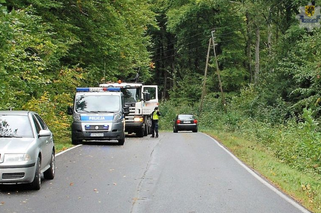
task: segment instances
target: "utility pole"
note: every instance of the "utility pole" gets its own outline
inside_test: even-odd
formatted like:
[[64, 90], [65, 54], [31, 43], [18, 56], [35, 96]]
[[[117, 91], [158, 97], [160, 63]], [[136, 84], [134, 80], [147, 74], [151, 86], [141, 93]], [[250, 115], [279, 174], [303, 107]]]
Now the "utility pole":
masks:
[[202, 91], [201, 100], [199, 111], [199, 113], [201, 113], [203, 105], [203, 102], [206, 91], [206, 87], [207, 73], [209, 58], [210, 51], [212, 40], [210, 37], [209, 41], [207, 55], [206, 61], [206, 65], [204, 74], [203, 85]]
[[215, 30], [213, 30], [212, 32], [211, 30], [212, 39], [214, 54], [215, 61], [216, 65], [218, 78], [220, 90], [221, 92], [222, 104], [225, 112], [227, 112], [225, 99], [223, 90], [222, 85], [221, 79], [220, 76], [220, 71], [219, 69], [217, 57], [215, 48], [215, 44], [214, 39], [215, 39], [214, 34]]

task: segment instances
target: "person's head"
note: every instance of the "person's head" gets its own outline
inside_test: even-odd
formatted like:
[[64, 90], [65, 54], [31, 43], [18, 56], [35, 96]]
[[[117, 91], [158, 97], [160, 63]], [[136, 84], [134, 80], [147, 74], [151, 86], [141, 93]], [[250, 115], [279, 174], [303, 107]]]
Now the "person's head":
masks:
[[157, 111], [158, 109], [158, 107], [154, 107], [156, 108], [153, 110]]

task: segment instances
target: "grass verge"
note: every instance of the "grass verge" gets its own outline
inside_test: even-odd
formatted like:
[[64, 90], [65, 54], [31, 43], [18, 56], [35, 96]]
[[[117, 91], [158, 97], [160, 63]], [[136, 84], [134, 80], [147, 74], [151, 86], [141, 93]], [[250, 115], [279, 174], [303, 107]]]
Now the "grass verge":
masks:
[[278, 188], [298, 202], [307, 209], [315, 213], [321, 213], [321, 176], [317, 174], [307, 173], [303, 173], [294, 169], [283, 163], [278, 159], [274, 157], [273, 153], [272, 153], [264, 147], [257, 143], [252, 141], [246, 140], [236, 133], [219, 132], [214, 130], [202, 131], [205, 133], [216, 139], [236, 156], [251, 168], [256, 171]]
[[55, 142], [55, 146], [56, 152], [57, 153], [61, 152], [71, 147], [73, 147], [72, 143], [71, 142], [71, 138], [69, 137], [61, 137], [59, 138], [54, 138]]

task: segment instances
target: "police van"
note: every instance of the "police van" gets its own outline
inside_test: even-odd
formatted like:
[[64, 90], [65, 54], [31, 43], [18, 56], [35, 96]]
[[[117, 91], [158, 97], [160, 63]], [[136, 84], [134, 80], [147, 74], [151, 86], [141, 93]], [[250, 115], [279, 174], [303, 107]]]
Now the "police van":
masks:
[[125, 141], [125, 117], [129, 112], [129, 108], [125, 106], [124, 96], [123, 95], [119, 88], [89, 87], [77, 87], [73, 107], [68, 107], [68, 114], [73, 115], [72, 130], [72, 144], [78, 144], [84, 142], [103, 142], [107, 140], [117, 140], [119, 145], [123, 145]]

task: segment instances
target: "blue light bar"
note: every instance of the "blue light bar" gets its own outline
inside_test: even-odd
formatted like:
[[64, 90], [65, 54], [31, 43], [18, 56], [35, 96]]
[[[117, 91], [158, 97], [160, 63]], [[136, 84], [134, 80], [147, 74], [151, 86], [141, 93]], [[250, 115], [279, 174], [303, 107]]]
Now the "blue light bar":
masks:
[[78, 92], [101, 92], [106, 91], [105, 88], [99, 87], [77, 87], [76, 90]]
[[118, 87], [109, 87], [108, 86], [107, 91], [112, 92], [120, 92], [120, 88]]
[[109, 88], [103, 87], [77, 87], [76, 90], [76, 92], [107, 92], [105, 91], [110, 92], [120, 92], [121, 90], [120, 88], [116, 87], [107, 87]]
[[89, 92], [90, 91], [88, 87], [77, 87], [76, 90], [76, 92]]

